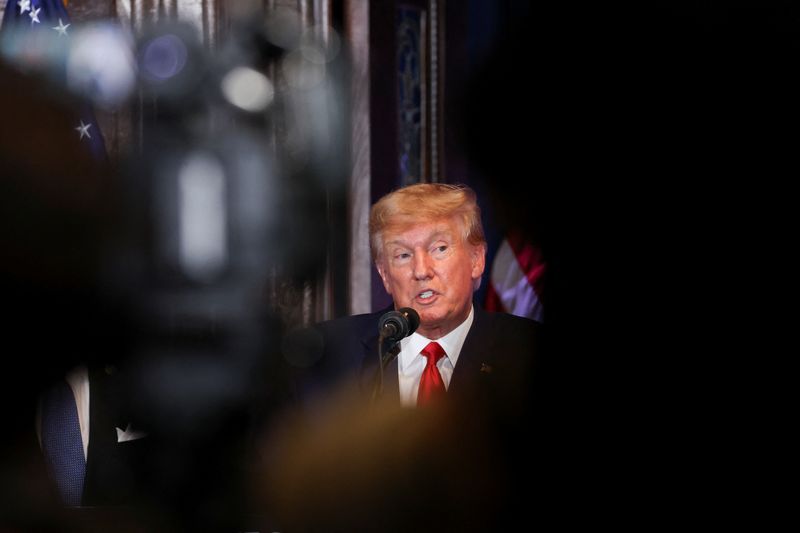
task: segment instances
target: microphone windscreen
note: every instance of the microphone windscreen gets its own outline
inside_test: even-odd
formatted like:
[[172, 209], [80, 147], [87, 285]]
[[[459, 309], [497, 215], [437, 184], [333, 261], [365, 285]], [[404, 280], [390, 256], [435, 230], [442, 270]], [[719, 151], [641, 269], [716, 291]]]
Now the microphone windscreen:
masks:
[[409, 326], [407, 335], [410, 335], [415, 332], [418, 327], [420, 323], [420, 318], [418, 313], [414, 309], [409, 307], [401, 308], [398, 311], [406, 317]]

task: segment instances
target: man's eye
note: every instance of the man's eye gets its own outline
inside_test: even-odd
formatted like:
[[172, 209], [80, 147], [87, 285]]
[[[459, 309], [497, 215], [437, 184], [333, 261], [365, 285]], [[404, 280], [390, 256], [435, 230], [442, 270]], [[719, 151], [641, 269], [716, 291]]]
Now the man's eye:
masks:
[[400, 253], [396, 255], [397, 260], [398, 259], [406, 259], [410, 257], [410, 254], [408, 253]]
[[448, 246], [446, 245], [441, 245], [436, 248], [436, 251], [441, 252], [443, 252], [447, 250]]

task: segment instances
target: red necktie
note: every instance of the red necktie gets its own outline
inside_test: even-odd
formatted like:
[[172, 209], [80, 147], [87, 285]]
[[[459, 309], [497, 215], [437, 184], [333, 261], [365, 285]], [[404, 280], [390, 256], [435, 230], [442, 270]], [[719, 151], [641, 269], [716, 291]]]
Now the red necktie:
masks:
[[440, 359], [446, 355], [442, 347], [437, 342], [430, 342], [420, 353], [427, 358], [427, 363], [421, 378], [418, 391], [417, 405], [423, 405], [429, 403], [435, 398], [445, 393], [446, 389], [442, 378], [436, 364]]

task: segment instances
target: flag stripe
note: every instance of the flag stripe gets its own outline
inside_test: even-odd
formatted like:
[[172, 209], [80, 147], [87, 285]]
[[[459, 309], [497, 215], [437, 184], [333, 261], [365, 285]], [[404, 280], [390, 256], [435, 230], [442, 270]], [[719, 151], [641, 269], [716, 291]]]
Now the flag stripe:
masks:
[[520, 233], [512, 230], [507, 236], [506, 240], [513, 251], [519, 264], [521, 269], [526, 275], [528, 282], [533, 286], [536, 291], [537, 295], [541, 295], [545, 266], [540, 249], [525, 241]]
[[490, 279], [487, 289], [486, 298], [484, 306], [486, 310], [492, 311], [503, 312], [507, 312], [498, 294], [494, 289], [494, 286]]
[[534, 263], [531, 259], [538, 257], [535, 250], [527, 252], [524, 258], [526, 264], [532, 266], [533, 277], [523, 270], [522, 264], [507, 238], [501, 244], [496, 254], [490, 275], [490, 283], [487, 296], [487, 308], [490, 299], [496, 300], [490, 305], [497, 305], [497, 300], [502, 305], [502, 309], [515, 315], [528, 317], [541, 321], [543, 316], [543, 311], [540, 299], [530, 279], [541, 281], [544, 265]]

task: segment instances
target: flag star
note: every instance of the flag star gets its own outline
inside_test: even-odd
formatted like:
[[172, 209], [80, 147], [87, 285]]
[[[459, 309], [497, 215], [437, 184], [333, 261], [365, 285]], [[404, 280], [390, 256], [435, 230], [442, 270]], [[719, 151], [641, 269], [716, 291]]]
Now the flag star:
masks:
[[24, 14], [25, 12], [30, 10], [30, 0], [19, 0], [17, 3], [20, 9], [20, 14]]
[[83, 139], [84, 137], [85, 136], [91, 139], [91, 136], [88, 131], [91, 126], [91, 124], [84, 124], [82, 120], [80, 122], [80, 126], [79, 126], [74, 129], [80, 133], [80, 139]]
[[59, 25], [51, 28], [57, 31], [60, 36], [66, 36], [67, 34], [67, 28], [72, 24], [67, 24], [65, 25], [59, 17]]
[[41, 8], [31, 8], [30, 11], [29, 16], [32, 20], [32, 24], [35, 23], [41, 23], [41, 22], [38, 17], [39, 12], [41, 11]]

